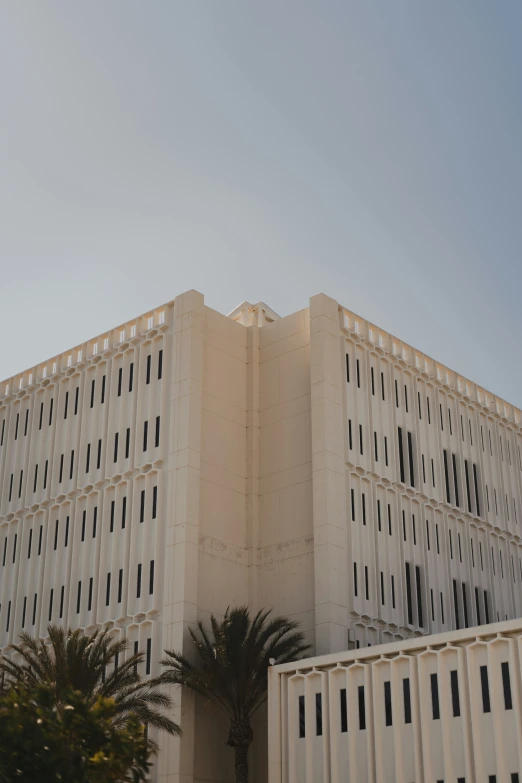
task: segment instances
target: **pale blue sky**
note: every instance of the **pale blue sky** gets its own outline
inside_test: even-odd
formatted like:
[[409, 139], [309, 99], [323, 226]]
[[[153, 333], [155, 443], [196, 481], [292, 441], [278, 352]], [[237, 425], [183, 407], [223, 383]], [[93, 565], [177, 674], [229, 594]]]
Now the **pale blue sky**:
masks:
[[203, 292], [209, 305], [226, 313], [243, 300], [263, 300], [282, 315], [306, 306], [310, 296], [321, 291], [522, 408], [521, 308], [522, 204], [522, 5], [521, 0], [363, 0], [242, 0], [0, 0], [0, 378], [9, 376], [194, 287]]

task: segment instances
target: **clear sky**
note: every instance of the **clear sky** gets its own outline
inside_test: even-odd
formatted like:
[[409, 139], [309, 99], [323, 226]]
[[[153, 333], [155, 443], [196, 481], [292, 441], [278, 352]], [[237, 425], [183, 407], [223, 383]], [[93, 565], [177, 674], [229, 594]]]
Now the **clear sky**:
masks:
[[282, 315], [306, 306], [311, 295], [322, 292], [522, 408], [522, 45], [522, 2], [518, 0], [261, 0], [82, 0], [0, 0], [0, 378], [8, 377], [190, 289], [203, 291], [208, 305], [227, 313], [243, 300], [263, 300]]

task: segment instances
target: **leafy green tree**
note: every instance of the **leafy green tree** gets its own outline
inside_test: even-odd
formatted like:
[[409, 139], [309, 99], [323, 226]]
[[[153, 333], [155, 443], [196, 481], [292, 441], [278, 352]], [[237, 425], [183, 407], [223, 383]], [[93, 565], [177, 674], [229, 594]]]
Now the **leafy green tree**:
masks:
[[149, 756], [155, 747], [146, 738], [143, 725], [133, 715], [122, 721], [120, 714], [116, 725], [117, 708], [114, 700], [98, 696], [93, 704], [81, 692], [66, 688], [61, 690], [61, 699], [57, 701], [54, 687], [50, 683], [18, 682], [0, 693], [0, 783], [55, 783], [62, 780], [71, 783], [117, 783], [145, 781], [150, 767]]
[[94, 706], [100, 698], [114, 700], [113, 722], [116, 726], [125, 725], [132, 715], [142, 724], [152, 726], [172, 734], [180, 734], [179, 726], [166, 716], [164, 711], [172, 706], [171, 698], [159, 688], [153, 679], [143, 680], [138, 672], [145, 656], [141, 651], [122, 660], [129, 643], [125, 640], [113, 640], [107, 632], [98, 630], [88, 635], [79, 630], [64, 629], [50, 625], [48, 629], [49, 643], [22, 632], [21, 643], [10, 647], [11, 652], [17, 654], [13, 657], [0, 656], [0, 674], [5, 687], [9, 688], [14, 684], [24, 684], [29, 687], [39, 684], [48, 685], [53, 691], [58, 705], [70, 691], [80, 692], [88, 705]]
[[248, 783], [248, 749], [254, 738], [250, 719], [267, 698], [268, 668], [272, 659], [276, 663], [282, 663], [302, 658], [310, 646], [305, 644], [303, 634], [297, 630], [299, 624], [283, 617], [269, 618], [270, 610], [259, 611], [252, 620], [248, 608], [240, 607], [226, 611], [222, 622], [211, 616], [212, 634], [207, 633], [202, 622], [198, 622], [198, 631], [189, 630], [197, 655], [194, 663], [178, 652], [166, 650], [166, 657], [162, 662], [164, 670], [156, 681], [165, 683], [186, 686], [215, 704], [229, 717], [229, 733], [227, 743], [235, 750], [235, 771], [236, 783]]

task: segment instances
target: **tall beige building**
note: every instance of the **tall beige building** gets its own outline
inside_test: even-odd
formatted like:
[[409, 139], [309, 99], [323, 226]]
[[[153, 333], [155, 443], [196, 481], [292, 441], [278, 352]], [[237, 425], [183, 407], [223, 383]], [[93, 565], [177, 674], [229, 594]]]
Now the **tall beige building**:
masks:
[[[188, 625], [235, 604], [266, 607], [299, 620], [318, 654], [522, 616], [521, 412], [321, 294], [312, 298], [308, 308], [281, 319], [264, 304], [244, 304], [227, 317], [205, 306], [202, 294], [193, 291], [0, 384], [0, 648], [15, 640], [22, 629], [45, 636], [48, 621], [88, 629], [103, 625], [146, 653], [145, 673], [155, 673], [163, 648], [182, 648]], [[232, 753], [223, 745], [227, 728], [188, 694], [177, 694], [177, 714], [185, 731], [182, 740], [167, 740], [158, 764], [159, 780], [179, 783], [232, 780]], [[254, 783], [266, 780], [266, 750], [261, 742], [253, 756]]]

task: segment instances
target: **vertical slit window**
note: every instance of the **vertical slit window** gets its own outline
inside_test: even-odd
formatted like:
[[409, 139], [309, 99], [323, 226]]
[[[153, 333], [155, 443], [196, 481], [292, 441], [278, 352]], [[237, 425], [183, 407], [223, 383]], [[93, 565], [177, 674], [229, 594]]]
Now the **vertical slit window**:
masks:
[[133, 388], [133, 383], [134, 363], [132, 362], [130, 363], [129, 372], [129, 392], [132, 392]]
[[358, 700], [359, 722], [359, 730], [365, 730], [366, 728], [365, 698], [364, 686], [358, 686]]
[[111, 581], [111, 575], [110, 571], [107, 575], [106, 588], [106, 606], [109, 606], [110, 602]]
[[125, 529], [126, 523], [126, 514], [127, 500], [127, 496], [122, 497], [122, 514], [121, 525], [122, 529]]
[[26, 412], [25, 416], [24, 433], [24, 437], [27, 436], [28, 424], [29, 413], [29, 409], [27, 409]]
[[114, 442], [114, 463], [116, 463], [118, 458], [118, 449], [119, 433], [115, 433]]
[[106, 381], [106, 375], [103, 375], [102, 380], [101, 399], [101, 404], [104, 404], [105, 399]]
[[81, 597], [81, 591], [82, 585], [81, 581], [78, 582], [77, 595], [77, 600], [76, 613], [78, 614], [80, 613]]
[[466, 459], [464, 462], [465, 472], [465, 477], [466, 489], [467, 501], [468, 511], [471, 515], [472, 511], [471, 495], [470, 488], [469, 473], [468, 462]]
[[365, 497], [365, 493], [362, 493], [362, 516], [363, 524], [365, 527], [366, 523], [366, 508]]
[[152, 519], [156, 519], [157, 513], [157, 486], [153, 486], [153, 493], [152, 514]]
[[385, 726], [392, 726], [392, 706], [391, 685], [390, 681], [384, 681], [384, 695], [385, 717]]
[[438, 688], [438, 678], [436, 673], [432, 673], [430, 676], [431, 693], [432, 703], [432, 715], [434, 721], [440, 719], [439, 693]]
[[455, 626], [458, 631], [460, 628], [459, 609], [458, 600], [458, 596], [457, 583], [455, 579], [452, 580], [453, 590], [454, 609], [455, 617]]
[[18, 411], [16, 418], [15, 433], [14, 440], [16, 441], [18, 436], [19, 418], [20, 415]]
[[413, 606], [412, 602], [411, 579], [410, 564], [406, 561], [405, 566], [406, 582], [407, 604], [407, 617], [409, 625], [413, 625]]
[[119, 605], [122, 601], [123, 579], [123, 569], [119, 569], [118, 584], [118, 603]]
[[394, 577], [395, 576], [391, 575], [391, 588], [392, 604], [392, 608], [395, 609], [395, 588]]
[[481, 517], [479, 498], [479, 493], [477, 473], [477, 468], [476, 464], [473, 464], [473, 472], [475, 492], [476, 508], [476, 512], [477, 516]]
[[122, 392], [123, 369], [121, 366], [118, 371], [118, 385], [117, 396], [120, 397]]
[[489, 689], [488, 670], [486, 665], [482, 665], [484, 666], [480, 666], [480, 670], [481, 688], [483, 708], [484, 713], [488, 713], [491, 712], [490, 696]]
[[354, 590], [354, 594], [356, 598], [358, 595], [358, 589], [357, 568], [357, 563], [353, 562], [353, 570]]
[[368, 567], [366, 566], [364, 567], [365, 573], [365, 596], [366, 600], [369, 600], [369, 586], [368, 571]]
[[390, 536], [392, 535], [392, 531], [391, 514], [391, 508], [390, 504], [387, 504], [388, 527], [388, 531]]
[[424, 485], [426, 483], [426, 479], [425, 462], [425, 458], [423, 453], [422, 456], [422, 465], [423, 481]]
[[375, 457], [375, 461], [378, 462], [378, 449], [377, 434], [374, 430], [374, 447]]
[[350, 355], [346, 354], [346, 380], [349, 384], [350, 380], [350, 369], [349, 356]]
[[378, 531], [381, 532], [381, 506], [380, 501], [381, 500], [377, 499], [377, 505], [378, 525]]
[[443, 595], [441, 591], [440, 595], [441, 615], [441, 621], [444, 626], [444, 608]]
[[446, 493], [446, 500], [449, 505], [451, 502], [451, 498], [449, 480], [448, 460], [447, 456], [447, 452], [444, 448], [443, 452], [444, 470], [445, 479]]
[[458, 678], [458, 670], [450, 670], [450, 676], [451, 690], [452, 700], [453, 716], [458, 717], [461, 715], [460, 708], [459, 687]]
[[21, 498], [22, 487], [23, 481], [23, 470], [21, 470], [20, 475], [19, 483], [18, 498]]
[[503, 690], [505, 709], [508, 710], [512, 710], [513, 708], [511, 688], [510, 677], [509, 662], [502, 662], [501, 667]]
[[5, 418], [2, 423], [2, 428], [0, 440], [0, 446], [4, 446], [3, 445], [5, 430]]
[[360, 387], [360, 362], [358, 358], [356, 361], [356, 367], [357, 385], [359, 389]]
[[487, 590], [484, 590], [484, 606], [485, 612], [486, 624], [489, 624], [490, 619], [489, 618], [489, 610], [488, 601]]
[[305, 698], [302, 694], [299, 698], [299, 738], [305, 738]]
[[147, 354], [146, 369], [146, 385], [150, 384], [151, 368], [151, 354]]
[[420, 391], [418, 391], [418, 404], [419, 420], [422, 420], [421, 401], [421, 398]]
[[452, 435], [452, 422], [451, 415], [451, 411], [448, 407], [448, 415], [449, 425], [450, 435]]
[[15, 533], [14, 538], [13, 553], [13, 557], [12, 562], [15, 563], [17, 546], [17, 533]]
[[98, 440], [97, 459], [97, 470], [99, 470], [101, 466], [101, 458], [102, 444], [102, 440], [100, 439]]
[[453, 452], [452, 457], [453, 477], [454, 481], [455, 503], [457, 507], [460, 507], [459, 489], [457, 469], [456, 462], [456, 456]]
[[137, 598], [141, 598], [141, 585], [142, 569], [142, 565], [140, 562], [137, 567]]
[[129, 459], [130, 447], [130, 428], [127, 428], [126, 433], [125, 457], [125, 459]]
[[74, 415], [77, 415], [78, 410], [79, 396], [79, 387], [76, 387], [75, 392], [75, 400]]
[[91, 383], [91, 391], [90, 404], [90, 408], [92, 409], [94, 405], [95, 387], [95, 379], [93, 379]]
[[40, 556], [42, 547], [42, 543], [43, 527], [44, 526], [40, 525], [39, 534], [38, 554], [38, 556]]
[[475, 587], [475, 601], [476, 609], [477, 625], [481, 625], [480, 601], [479, 596], [479, 592], [478, 587]]
[[381, 392], [382, 400], [385, 401], [385, 393], [384, 378], [384, 374], [385, 373], [381, 372]]
[[387, 440], [387, 436], [384, 436], [384, 440], [385, 460], [385, 464], [387, 468], [388, 466], [388, 453]]
[[115, 505], [115, 500], [111, 500], [110, 515], [110, 532], [112, 533], [114, 530], [114, 525]]
[[63, 619], [64, 600], [65, 590], [64, 586], [61, 587], [60, 598], [60, 604], [59, 619]]
[[9, 601], [8, 604], [7, 620], [6, 627], [6, 632], [10, 631], [9, 630], [10, 621], [11, 607], [11, 601]]
[[426, 518], [426, 535], [427, 545], [427, 549], [430, 550], [430, 539], [429, 526], [429, 522]]
[[159, 447], [160, 441], [160, 416], [156, 416], [155, 425], [155, 448]]
[[375, 392], [374, 375], [374, 369], [375, 368], [371, 367], [371, 388], [372, 396], [375, 396]]
[[61, 454], [60, 459], [59, 475], [59, 479], [58, 483], [60, 484], [62, 483], [63, 475], [64, 456], [65, 455]]
[[87, 446], [86, 465], [86, 471], [84, 472], [88, 473], [89, 472], [90, 462], [90, 452], [91, 446], [90, 442]]
[[468, 615], [467, 595], [466, 584], [462, 582], [462, 596], [463, 602], [464, 618], [464, 622], [465, 628], [469, 628]]
[[405, 724], [411, 724], [412, 720], [411, 705], [410, 682], [409, 678], [403, 678], [403, 689], [404, 711], [404, 720]]
[[402, 428], [398, 426], [398, 439], [399, 459], [400, 479], [401, 483], [405, 483], [404, 455], [403, 452], [403, 437]]
[[412, 525], [413, 539], [414, 547], [416, 544], [416, 532], [415, 517], [412, 513]]
[[146, 650], [146, 675], [149, 675], [151, 671], [151, 647], [152, 641], [150, 637], [147, 639]]
[[363, 455], [363, 431], [361, 423], [359, 426], [359, 440], [360, 450], [360, 454]]
[[43, 429], [42, 428], [43, 416], [44, 408], [44, 404], [45, 403], [41, 402], [40, 407], [39, 426], [39, 430]]
[[21, 627], [24, 628], [25, 626], [26, 609], [27, 605], [27, 597], [24, 597], [23, 605], [22, 618]]
[[144, 421], [143, 438], [143, 451], [144, 453], [147, 449], [148, 429], [148, 421]]
[[341, 732], [346, 733], [348, 729], [347, 720], [347, 697], [346, 688], [342, 688], [344, 689], [340, 689], [340, 705], [341, 727]]
[[422, 595], [421, 575], [419, 566], [415, 566], [416, 583], [417, 601], [418, 624], [421, 629], [424, 625], [423, 620]]
[[352, 521], [355, 521], [355, 495], [354, 490], [352, 487], [350, 491], [351, 501], [351, 517]]
[[9, 502], [11, 502], [12, 498], [13, 479], [13, 474], [11, 474], [10, 479], [9, 498]]
[[145, 502], [145, 490], [141, 490], [140, 499], [140, 523], [144, 523]]
[[32, 541], [33, 531], [31, 528], [29, 532], [28, 552], [28, 559], [30, 559], [31, 555]]
[[54, 547], [54, 551], [58, 550], [57, 549], [58, 536], [59, 528], [59, 520], [57, 519], [55, 523], [55, 528]]
[[432, 621], [436, 620], [435, 619], [434, 602], [433, 589], [430, 588], [430, 597], [431, 609]]
[[52, 620], [53, 599], [54, 592], [53, 588], [50, 591], [49, 614], [48, 617], [48, 622], [51, 622]]
[[94, 538], [96, 537], [97, 525], [97, 515], [98, 507], [96, 506], [94, 507], [93, 516], [93, 528], [92, 537]]
[[443, 425], [443, 421], [442, 406], [441, 403], [439, 407], [440, 409], [440, 417], [441, 431], [445, 430], [444, 429]]
[[92, 603], [93, 585], [93, 577], [90, 577], [89, 582], [88, 603], [88, 611], [91, 611], [92, 607]]
[[154, 587], [155, 565], [155, 561], [151, 559], [150, 563], [149, 578], [149, 595], [153, 595], [154, 591]]
[[350, 418], [348, 421], [348, 429], [349, 449], [351, 450], [353, 449], [352, 428], [352, 422]]
[[399, 408], [399, 402], [398, 387], [398, 383], [396, 379], [395, 380], [395, 392], [396, 408]]
[[322, 693], [315, 693], [316, 718], [316, 736], [322, 736]]
[[381, 604], [385, 606], [385, 600], [384, 579], [384, 575], [382, 571], [380, 573], [380, 578], [381, 598]]
[[73, 477], [74, 467], [74, 450], [71, 451], [70, 464], [70, 479], [71, 481]]
[[408, 400], [407, 387], [408, 386], [404, 385], [405, 404], [405, 410], [407, 414], [408, 412]]
[[161, 380], [162, 376], [163, 355], [163, 351], [164, 350], [160, 349], [158, 355], [158, 380]]

